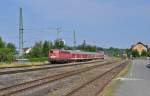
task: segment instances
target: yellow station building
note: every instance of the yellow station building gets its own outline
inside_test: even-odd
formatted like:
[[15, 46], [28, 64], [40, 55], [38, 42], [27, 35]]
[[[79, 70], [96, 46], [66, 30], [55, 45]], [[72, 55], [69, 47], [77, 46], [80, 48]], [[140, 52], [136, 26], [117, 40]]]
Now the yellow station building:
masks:
[[139, 53], [140, 54], [143, 52], [141, 51], [146, 51], [147, 53], [148, 49], [148, 45], [146, 45], [140, 42], [139, 42], [136, 44], [131, 46], [132, 51], [133, 50], [137, 50]]

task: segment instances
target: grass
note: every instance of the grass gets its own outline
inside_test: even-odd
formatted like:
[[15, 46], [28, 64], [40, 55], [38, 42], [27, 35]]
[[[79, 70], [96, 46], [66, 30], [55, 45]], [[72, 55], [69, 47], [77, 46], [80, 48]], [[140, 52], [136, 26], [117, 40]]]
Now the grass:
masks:
[[[7, 67], [11, 67], [24, 66], [30, 66], [28, 67], [38, 65], [42, 65], [49, 62], [48, 61], [48, 60], [43, 61], [39, 61], [35, 60], [36, 61], [26, 62], [23, 63], [19, 62], [9, 63], [5, 63], [1, 62], [0, 64], [0, 68]], [[91, 61], [87, 61], [87, 62], [100, 61], [98, 60], [92, 60]], [[70, 64], [78, 63], [82, 63], [80, 62], [73, 62], [71, 63]], [[36, 58], [35, 57], [35, 59], [36, 59]]]
[[13, 63], [0, 63], [0, 68], [7, 67], [11, 67], [24, 66], [30, 66], [41, 65], [49, 62], [45, 61], [43, 62], [29, 62], [21, 63], [17, 62]]
[[30, 62], [39, 62], [48, 61], [48, 57], [42, 57], [38, 58], [29, 58]]
[[115, 91], [112, 89], [115, 89], [117, 85], [120, 80], [116, 79], [117, 78], [121, 77], [127, 75], [127, 72], [128, 74], [130, 67], [131, 69], [131, 61], [128, 66], [127, 64], [127, 67], [120, 72], [116, 77], [116, 78], [115, 78], [104, 88], [103, 92], [100, 93], [99, 96], [112, 96], [113, 95], [113, 91]]
[[29, 62], [22, 62], [24, 63], [18, 62], [8, 63], [4, 62], [0, 62], [0, 68], [7, 67], [11, 67], [24, 66], [29, 66], [42, 65], [46, 63], [48, 63], [48, 57], [42, 57], [40, 58], [31, 58], [30, 57]]

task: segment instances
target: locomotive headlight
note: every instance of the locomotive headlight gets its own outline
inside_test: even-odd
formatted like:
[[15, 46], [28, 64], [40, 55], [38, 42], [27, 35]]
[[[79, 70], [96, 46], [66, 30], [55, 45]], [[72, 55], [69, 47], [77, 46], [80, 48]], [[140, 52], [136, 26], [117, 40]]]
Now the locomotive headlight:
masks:
[[56, 56], [51, 56], [51, 58], [56, 58]]

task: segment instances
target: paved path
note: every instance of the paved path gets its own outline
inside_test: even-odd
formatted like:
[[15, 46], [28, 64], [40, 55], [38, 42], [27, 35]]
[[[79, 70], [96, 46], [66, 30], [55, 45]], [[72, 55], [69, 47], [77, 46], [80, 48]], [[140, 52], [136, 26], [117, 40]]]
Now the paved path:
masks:
[[133, 60], [132, 66], [130, 71], [128, 75], [123, 78], [122, 77], [119, 83], [114, 91], [113, 96], [150, 96], [150, 69], [149, 69], [145, 66], [148, 64], [150, 64], [150, 60]]

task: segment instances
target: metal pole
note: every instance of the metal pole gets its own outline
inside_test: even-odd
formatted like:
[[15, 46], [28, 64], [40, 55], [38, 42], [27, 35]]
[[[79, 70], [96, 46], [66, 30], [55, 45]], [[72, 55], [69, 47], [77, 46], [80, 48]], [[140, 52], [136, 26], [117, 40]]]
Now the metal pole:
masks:
[[56, 28], [57, 32], [57, 41], [59, 37], [59, 28], [58, 27]]
[[75, 29], [73, 33], [74, 37], [73, 35], [74, 39], [74, 51], [76, 48], [76, 33]]
[[59, 38], [59, 33], [61, 32], [60, 29], [62, 28], [58, 27], [56, 28], [57, 32], [57, 41]]
[[19, 53], [23, 59], [23, 40], [24, 42], [23, 37], [23, 29], [24, 31], [23, 26], [23, 19], [22, 8], [20, 8], [19, 11]]
[[86, 40], [84, 40], [83, 43], [83, 50], [85, 50], [86, 42]]

